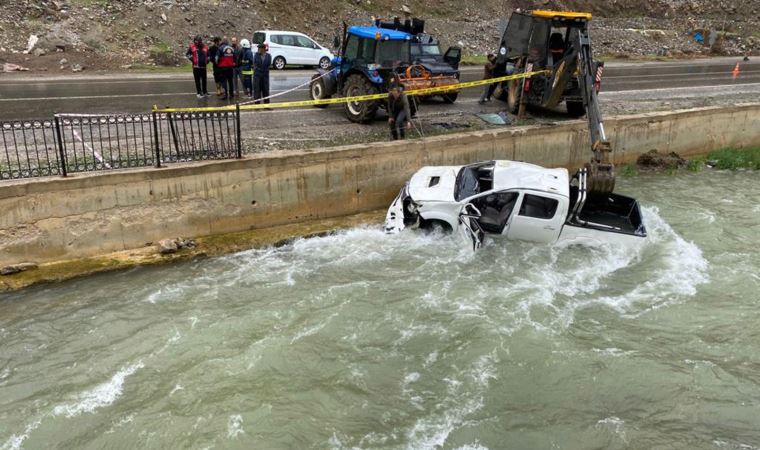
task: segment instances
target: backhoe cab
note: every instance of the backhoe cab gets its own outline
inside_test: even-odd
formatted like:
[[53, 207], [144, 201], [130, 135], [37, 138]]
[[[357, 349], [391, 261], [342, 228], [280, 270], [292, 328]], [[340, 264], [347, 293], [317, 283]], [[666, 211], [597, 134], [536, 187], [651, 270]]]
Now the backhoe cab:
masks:
[[547, 70], [551, 72], [527, 78], [502, 82], [500, 99], [507, 101], [510, 112], [522, 112], [526, 105], [554, 108], [564, 101], [569, 115], [577, 118], [587, 114], [593, 158], [586, 166], [588, 193], [612, 193], [615, 182], [615, 171], [609, 157], [612, 150], [605, 134], [597, 97], [604, 63], [593, 61], [588, 32], [588, 25], [592, 18], [591, 13], [536, 10], [530, 11], [517, 11], [511, 16], [502, 38], [497, 55], [496, 76]]

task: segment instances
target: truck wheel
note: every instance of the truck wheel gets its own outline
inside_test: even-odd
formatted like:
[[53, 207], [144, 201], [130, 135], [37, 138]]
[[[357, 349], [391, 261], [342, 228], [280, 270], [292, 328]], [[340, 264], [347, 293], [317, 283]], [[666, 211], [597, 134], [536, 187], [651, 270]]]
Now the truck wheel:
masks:
[[[350, 121], [357, 123], [368, 123], [373, 120], [379, 107], [380, 102], [376, 100], [372, 101], [354, 102], [345, 102], [345, 109], [347, 117]], [[351, 97], [365, 95], [370, 95], [379, 93], [379, 89], [363, 76], [358, 74], [355, 74], [348, 77], [345, 85], [344, 94], [345, 97]]]
[[[313, 100], [319, 100], [329, 98], [332, 96], [327, 95], [325, 86], [324, 81], [320, 78], [319, 80], [319, 75], [313, 75], [309, 91], [310, 99]], [[313, 105], [317, 108], [325, 108], [329, 105]]]
[[273, 65], [276, 70], [282, 70], [285, 68], [286, 64], [286, 59], [281, 56], [277, 56], [273, 61]]
[[455, 103], [458, 97], [459, 92], [452, 92], [450, 93], [446, 93], [442, 94], [443, 101], [447, 104], [451, 104]]
[[581, 117], [586, 114], [586, 110], [583, 102], [573, 101], [566, 101], [566, 104], [568, 115], [572, 117]]

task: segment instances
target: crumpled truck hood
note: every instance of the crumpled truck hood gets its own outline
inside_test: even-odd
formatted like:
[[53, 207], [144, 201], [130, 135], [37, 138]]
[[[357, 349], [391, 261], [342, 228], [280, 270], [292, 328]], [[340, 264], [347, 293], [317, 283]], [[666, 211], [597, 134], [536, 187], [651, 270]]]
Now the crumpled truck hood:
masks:
[[424, 167], [414, 174], [409, 183], [409, 194], [414, 201], [438, 201], [455, 202], [454, 191], [458, 172], [461, 170], [462, 166], [438, 166], [434, 167]]

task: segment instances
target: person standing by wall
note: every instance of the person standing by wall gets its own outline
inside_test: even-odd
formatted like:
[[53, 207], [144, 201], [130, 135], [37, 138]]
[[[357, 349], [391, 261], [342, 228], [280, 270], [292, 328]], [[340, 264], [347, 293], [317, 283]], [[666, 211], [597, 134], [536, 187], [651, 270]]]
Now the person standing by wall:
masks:
[[241, 42], [242, 49], [240, 58], [239, 65], [243, 79], [243, 84], [245, 91], [245, 95], [251, 99], [253, 96], [253, 63], [254, 55], [251, 49], [250, 40], [244, 39]]
[[235, 61], [234, 50], [227, 39], [228, 38], [224, 38], [217, 52], [216, 58], [217, 64], [220, 70], [224, 92], [223, 100], [233, 99], [235, 94], [234, 87], [234, 77]]
[[255, 103], [261, 103], [262, 98], [264, 103], [270, 103], [268, 98], [270, 94], [269, 93], [270, 80], [269, 79], [269, 72], [272, 61], [271, 55], [267, 51], [267, 47], [265, 43], [258, 44], [258, 50], [253, 59], [253, 65], [254, 71], [253, 80], [254, 98], [258, 101]]
[[411, 128], [411, 116], [408, 98], [399, 83], [395, 81], [390, 84], [387, 105], [387, 109], [389, 116], [388, 122], [391, 133], [392, 140], [405, 139], [405, 129]]
[[198, 98], [203, 98], [208, 96], [207, 87], [207, 67], [209, 60], [208, 55], [209, 51], [208, 47], [203, 41], [203, 37], [198, 34], [190, 45], [186, 54], [186, 57], [192, 62], [194, 79]]
[[242, 72], [240, 66], [240, 61], [243, 51], [242, 46], [238, 44], [238, 38], [233, 36], [230, 41], [230, 45], [234, 50], [235, 65], [234, 72], [234, 80], [235, 90], [239, 96], [241, 89], [241, 85], [243, 82]]

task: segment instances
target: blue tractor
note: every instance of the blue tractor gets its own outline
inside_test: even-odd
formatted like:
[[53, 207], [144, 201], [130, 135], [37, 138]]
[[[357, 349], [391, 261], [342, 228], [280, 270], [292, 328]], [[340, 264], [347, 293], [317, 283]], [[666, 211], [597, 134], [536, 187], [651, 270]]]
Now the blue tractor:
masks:
[[[343, 38], [339, 39], [340, 51], [329, 70], [319, 69], [318, 74], [313, 76], [310, 88], [310, 99], [325, 99], [335, 96], [350, 97], [387, 92], [389, 84], [395, 80], [405, 87], [407, 92], [419, 89], [457, 84], [460, 76], [459, 65], [461, 58], [461, 49], [454, 47], [442, 54], [438, 40], [424, 32], [424, 21], [416, 18], [402, 22], [397, 18], [389, 22], [376, 20], [373, 26], [344, 26]], [[385, 106], [382, 100], [349, 102], [344, 105], [348, 119], [357, 123], [368, 123], [373, 120], [378, 109]], [[446, 103], [455, 103], [459, 91], [451, 91], [441, 95]]]

